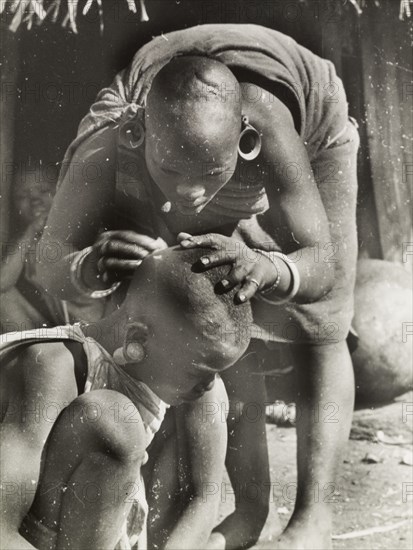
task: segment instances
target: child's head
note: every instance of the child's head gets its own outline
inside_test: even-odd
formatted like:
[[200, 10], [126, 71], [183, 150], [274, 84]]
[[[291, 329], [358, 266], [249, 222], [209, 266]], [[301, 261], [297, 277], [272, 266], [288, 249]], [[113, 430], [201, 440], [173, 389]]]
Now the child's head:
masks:
[[46, 218], [51, 206], [55, 190], [55, 179], [52, 180], [45, 175], [40, 164], [28, 163], [24, 162], [16, 170], [13, 187], [13, 207], [20, 217], [21, 223], [26, 226], [31, 224], [39, 218]]
[[241, 105], [236, 78], [226, 66], [218, 61], [206, 57], [194, 56], [182, 56], [174, 59], [162, 68], [154, 79], [147, 99], [146, 114], [146, 137], [145, 154], [147, 166], [152, 177], [167, 198], [183, 214], [193, 214], [199, 212], [227, 182], [234, 172], [237, 161], [237, 149], [241, 127]]
[[[222, 277], [223, 267], [197, 274], [191, 267], [204, 251], [200, 249], [190, 250], [172, 248], [153, 254], [145, 260], [133, 279], [124, 304], [128, 319], [124, 349], [131, 358], [131, 364], [127, 366], [132, 375], [134, 368], [139, 376], [145, 373], [145, 380], [150, 376], [152, 389], [167, 402], [173, 404], [183, 400], [198, 399], [214, 380], [215, 375], [235, 363], [245, 351], [249, 344], [248, 327], [253, 321], [250, 304], [234, 305], [234, 292], [218, 295], [215, 291], [215, 285]], [[134, 357], [138, 363], [133, 363]]]

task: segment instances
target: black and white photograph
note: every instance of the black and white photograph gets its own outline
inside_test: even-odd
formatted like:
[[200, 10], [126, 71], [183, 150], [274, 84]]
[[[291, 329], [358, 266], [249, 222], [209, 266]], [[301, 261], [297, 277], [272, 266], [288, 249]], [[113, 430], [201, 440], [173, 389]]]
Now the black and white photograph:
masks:
[[0, 550], [411, 550], [413, 543], [413, 0], [0, 0], [0, 238], [1, 242], [0, 287]]

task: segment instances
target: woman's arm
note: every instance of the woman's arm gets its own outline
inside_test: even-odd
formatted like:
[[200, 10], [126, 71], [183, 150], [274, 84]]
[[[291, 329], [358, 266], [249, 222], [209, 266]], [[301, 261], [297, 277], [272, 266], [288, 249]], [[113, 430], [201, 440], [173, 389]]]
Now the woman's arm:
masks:
[[[78, 298], [80, 289], [86, 294], [96, 290], [109, 289], [114, 282], [130, 276], [141, 263], [143, 258], [155, 250], [167, 247], [166, 243], [160, 238], [156, 239], [130, 230], [108, 231], [103, 226], [105, 220], [113, 218], [115, 201], [117, 128], [108, 127], [101, 130], [79, 147], [71, 161], [63, 181], [56, 194], [40, 244], [40, 259], [38, 267], [38, 281], [49, 294], [59, 299], [72, 300]], [[83, 261], [75, 276], [77, 284], [73, 285], [70, 275], [70, 267], [77, 252], [92, 245], [92, 250], [83, 256]]]
[[[95, 241], [104, 219], [114, 203], [116, 159], [116, 130], [111, 126], [99, 131], [78, 148], [70, 163], [65, 176], [55, 196], [41, 240], [38, 269], [38, 281], [50, 295], [63, 299], [71, 299], [79, 294], [70, 281], [70, 265], [74, 253]], [[92, 272], [88, 275], [96, 280], [96, 266], [90, 261], [84, 266]]]
[[[207, 270], [219, 265], [232, 264], [232, 269], [221, 283], [225, 292], [240, 284], [235, 297], [238, 302], [249, 300], [259, 291], [276, 287], [266, 298], [272, 301], [292, 297], [295, 302], [308, 303], [317, 301], [331, 290], [334, 282], [335, 259], [330, 260], [332, 247], [337, 251], [337, 243], [331, 243], [328, 218], [318, 190], [304, 144], [295, 129], [291, 114], [281, 102], [272, 96], [272, 101], [263, 90], [262, 103], [253, 102], [253, 107], [244, 104], [243, 114], [248, 115], [251, 124], [259, 129], [262, 136], [262, 149], [258, 161], [258, 176], [265, 187], [269, 199], [271, 228], [265, 228], [286, 256], [285, 261], [277, 261], [277, 270], [274, 262], [264, 255], [249, 250], [247, 245], [215, 233], [198, 236], [182, 233], [178, 234], [178, 241], [183, 248], [205, 247], [213, 250], [200, 258], [197, 267]], [[293, 285], [293, 271], [298, 273], [300, 284]], [[268, 249], [268, 242], [254, 245], [264, 250]]]
[[164, 550], [192, 550], [196, 548], [206, 548], [207, 542], [212, 530], [216, 524], [219, 504], [221, 500], [221, 489], [227, 444], [227, 432], [226, 417], [228, 409], [228, 400], [222, 380], [218, 377], [212, 390], [206, 393], [203, 397], [187, 407], [185, 419], [185, 430], [186, 440], [188, 450], [193, 491], [193, 497], [188, 504], [168, 540]]
[[[292, 117], [287, 108], [279, 100], [260, 105], [260, 124], [263, 136], [262, 163], [265, 168], [266, 189], [270, 204], [270, 212], [275, 241], [280, 245], [281, 249], [295, 264], [300, 274], [301, 286], [295, 301], [306, 302], [316, 301], [332, 288], [334, 277], [334, 262], [323, 261], [323, 250], [326, 260], [331, 250], [331, 241], [327, 216], [314, 177], [305, 146], [295, 129]], [[319, 258], [316, 251], [320, 251]]]

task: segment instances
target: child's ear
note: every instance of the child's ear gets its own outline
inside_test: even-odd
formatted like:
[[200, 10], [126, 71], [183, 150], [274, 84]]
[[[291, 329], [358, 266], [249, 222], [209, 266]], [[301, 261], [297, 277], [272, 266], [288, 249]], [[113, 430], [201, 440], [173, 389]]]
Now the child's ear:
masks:
[[147, 325], [141, 322], [132, 322], [128, 323], [126, 332], [125, 343], [132, 342], [137, 342], [142, 344], [146, 344], [147, 340], [148, 340], [149, 330]]
[[129, 363], [139, 363], [143, 361], [147, 356], [146, 352], [146, 348], [143, 344], [136, 342], [125, 342], [124, 346], [119, 348], [114, 351], [113, 357], [115, 361], [118, 365], [125, 365]]
[[128, 363], [138, 363], [144, 360], [147, 356], [147, 351], [146, 346], [149, 330], [146, 324], [139, 322], [135, 322], [128, 324], [124, 343], [122, 347], [115, 350], [113, 356], [116, 363], [120, 365], [124, 365]]

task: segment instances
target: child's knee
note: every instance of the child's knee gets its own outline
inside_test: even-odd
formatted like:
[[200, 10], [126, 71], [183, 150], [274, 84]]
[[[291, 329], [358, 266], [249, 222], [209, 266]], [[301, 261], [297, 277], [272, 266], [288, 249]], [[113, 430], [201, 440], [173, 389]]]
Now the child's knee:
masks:
[[110, 390], [97, 390], [80, 396], [72, 402], [67, 411], [69, 418], [79, 435], [83, 434], [89, 447], [91, 443], [95, 451], [107, 454], [113, 458], [123, 462], [142, 462], [145, 455], [146, 445], [146, 431], [140, 413], [132, 402], [124, 395], [118, 392]]

